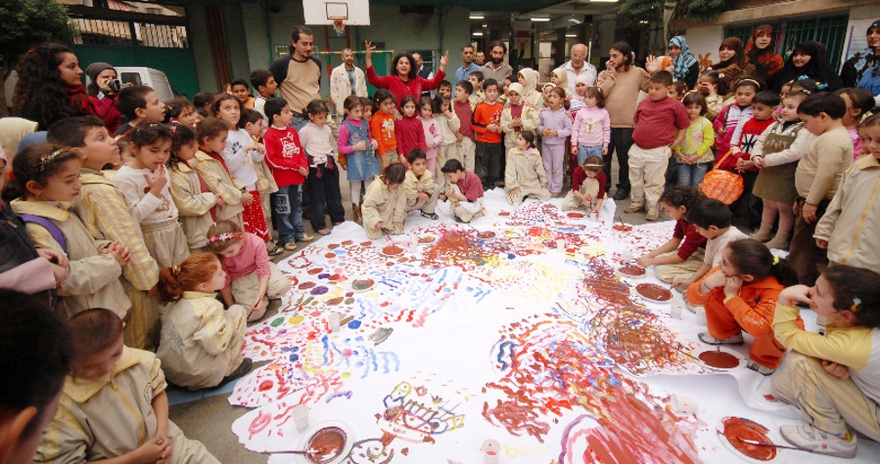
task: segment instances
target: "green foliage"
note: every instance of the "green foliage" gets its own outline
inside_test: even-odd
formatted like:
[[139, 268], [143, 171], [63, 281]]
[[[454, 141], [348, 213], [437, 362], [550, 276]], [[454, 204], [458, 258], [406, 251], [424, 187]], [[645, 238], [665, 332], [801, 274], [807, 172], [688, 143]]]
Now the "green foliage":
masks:
[[18, 57], [29, 49], [41, 43], [49, 41], [57, 41], [66, 43], [70, 37], [70, 31], [69, 18], [66, 6], [53, 0], [12, 0], [0, 2], [0, 65], [6, 73], [11, 72]]
[[663, 10], [675, 10], [676, 16], [694, 20], [711, 20], [720, 14], [733, 8], [732, 2], [727, 0], [625, 0], [620, 11], [637, 19], [655, 20], [663, 17]]

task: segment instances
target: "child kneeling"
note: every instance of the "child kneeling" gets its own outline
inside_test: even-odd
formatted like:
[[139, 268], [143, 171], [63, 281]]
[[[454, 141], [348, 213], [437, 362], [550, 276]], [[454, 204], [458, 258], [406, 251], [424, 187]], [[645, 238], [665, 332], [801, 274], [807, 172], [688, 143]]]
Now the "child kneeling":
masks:
[[708, 331], [699, 334], [699, 340], [710, 345], [742, 345], [744, 341], [742, 331], [744, 330], [756, 339], [750, 351], [749, 368], [765, 376], [772, 374], [779, 365], [786, 350], [773, 335], [772, 324], [778, 295], [784, 288], [797, 282], [796, 275], [787, 262], [776, 257], [761, 243], [751, 239], [741, 239], [729, 243], [723, 251], [719, 267], [711, 272], [703, 281], [694, 283], [688, 288], [687, 297], [691, 304], [705, 306]]
[[440, 190], [431, 171], [427, 169], [427, 156], [424, 151], [416, 149], [409, 152], [407, 156], [411, 169], [406, 172], [403, 187], [406, 198], [406, 212], [420, 210], [422, 216], [432, 220], [440, 219], [435, 211]]
[[95, 308], [74, 315], [68, 323], [74, 350], [71, 372], [64, 384], [57, 412], [43, 433], [34, 462], [87, 462], [120, 458], [120, 462], [202, 463], [219, 464], [218, 460], [208, 452], [201, 442], [187, 439], [179, 428], [168, 419], [168, 400], [165, 390], [167, 386], [159, 360], [150, 352], [123, 347], [123, 321], [110, 310]]
[[445, 198], [450, 199], [450, 211], [456, 221], [467, 223], [476, 218], [485, 214], [485, 209], [483, 203], [483, 189], [481, 180], [476, 174], [466, 171], [459, 160], [453, 159], [448, 161], [441, 169], [450, 185], [449, 189], [445, 193]]
[[551, 195], [547, 187], [547, 178], [543, 160], [538, 152], [534, 147], [534, 133], [524, 131], [517, 134], [514, 147], [508, 151], [505, 175], [505, 189], [510, 203], [515, 206], [519, 206], [525, 198], [530, 197], [543, 201], [549, 200]]
[[583, 165], [574, 169], [572, 181], [572, 189], [563, 200], [563, 211], [570, 211], [585, 208], [592, 214], [598, 215], [605, 197], [607, 179], [603, 169], [601, 157], [593, 155], [585, 157]]
[[215, 255], [208, 253], [199, 253], [188, 258], [178, 265], [166, 267], [161, 271], [158, 289], [163, 302], [168, 303], [162, 311], [162, 326], [160, 342], [157, 355], [168, 378], [173, 384], [193, 390], [214, 387], [240, 377], [250, 371], [252, 359], [242, 357], [241, 349], [246, 328], [248, 310], [240, 305], [232, 305], [226, 311], [214, 293], [226, 286], [226, 274]]
[[[813, 288], [800, 285], [788, 288], [780, 294], [773, 323], [775, 337], [790, 351], [785, 368], [771, 378], [771, 384], [776, 397], [799, 408], [807, 423], [780, 427], [780, 434], [795, 447], [818, 453], [848, 458], [855, 457], [857, 449], [856, 435], [847, 429], [847, 425], [874, 440], [880, 442], [880, 421], [877, 414], [880, 409], [880, 357], [877, 352], [877, 345], [880, 340], [880, 274], [871, 270], [836, 264], [819, 276]], [[807, 303], [816, 314], [827, 318], [826, 335], [808, 332], [796, 323], [800, 310], [793, 302]]]
[[264, 242], [256, 235], [243, 232], [238, 225], [229, 221], [218, 221], [208, 232], [206, 251], [220, 255], [223, 269], [226, 273], [225, 284], [220, 291], [224, 301], [229, 308], [240, 301], [248, 310], [248, 322], [256, 321], [262, 318], [265, 314], [269, 299], [279, 299], [290, 290], [290, 283], [268, 256]]
[[367, 237], [373, 240], [380, 238], [386, 233], [399, 234], [403, 232], [403, 223], [406, 213], [406, 196], [401, 185], [405, 179], [406, 167], [399, 163], [392, 163], [385, 168], [378, 182], [371, 183], [367, 190], [362, 208], [363, 224]]

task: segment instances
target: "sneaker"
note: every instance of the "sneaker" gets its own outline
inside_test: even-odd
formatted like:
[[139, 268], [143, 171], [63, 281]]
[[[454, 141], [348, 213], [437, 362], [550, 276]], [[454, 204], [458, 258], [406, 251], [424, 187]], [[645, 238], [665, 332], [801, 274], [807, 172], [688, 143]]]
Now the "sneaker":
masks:
[[759, 364], [754, 361], [750, 360], [747, 366], [751, 370], [755, 371], [764, 376], [769, 376], [775, 372], [775, 368], [769, 368], [765, 366]]
[[464, 221], [456, 215], [454, 217], [455, 222], [458, 223], [464, 223]]
[[218, 387], [226, 384], [243, 376], [247, 374], [251, 371], [253, 364], [252, 358], [244, 357], [240, 365], [230, 374], [222, 379]]
[[439, 216], [435, 213], [431, 212], [432, 213], [429, 213], [422, 211], [421, 214], [422, 217], [433, 220], [438, 220]]
[[707, 344], [714, 345], [742, 345], [744, 342], [742, 334], [740, 333], [728, 338], [724, 339], [717, 339], [711, 336], [708, 331], [699, 334], [698, 337], [701, 341]]
[[295, 240], [288, 242], [283, 246], [284, 250], [291, 251], [296, 251], [298, 248], [297, 242]]
[[796, 447], [816, 453], [846, 458], [855, 458], [857, 450], [857, 437], [849, 431], [846, 432], [846, 438], [841, 438], [835, 435], [827, 433], [808, 424], [802, 424], [800, 425], [785, 425], [780, 427], [780, 432], [784, 439]]
[[616, 201], [621, 201], [627, 199], [630, 195], [630, 191], [627, 189], [618, 189], [612, 198]]
[[266, 243], [267, 252], [269, 256], [275, 256], [279, 255], [283, 252], [283, 248], [278, 246], [278, 245], [270, 241]]
[[333, 224], [334, 227], [337, 226], [341, 225], [346, 221], [342, 220], [344, 221], [334, 221]]
[[654, 209], [649, 209], [646, 214], [646, 218], [645, 216], [646, 221], [657, 221], [659, 217], [659, 213], [658, 210]]
[[331, 231], [329, 228], [325, 227], [317, 231], [318, 234], [323, 235], [328, 235], [332, 232]]
[[644, 211], [644, 205], [640, 205], [632, 204], [623, 212], [628, 213], [635, 213], [639, 212]]
[[[701, 305], [696, 305], [692, 304], [685, 296], [684, 300], [685, 302], [685, 306], [691, 313], [696, 314], [697, 312], [697, 308], [702, 307]], [[686, 293], [686, 291], [681, 293]], [[678, 289], [678, 287], [675, 288]]]
[[306, 243], [311, 242], [315, 240], [315, 237], [308, 234], [304, 234], [303, 236], [296, 240], [299, 242], [304, 242]]

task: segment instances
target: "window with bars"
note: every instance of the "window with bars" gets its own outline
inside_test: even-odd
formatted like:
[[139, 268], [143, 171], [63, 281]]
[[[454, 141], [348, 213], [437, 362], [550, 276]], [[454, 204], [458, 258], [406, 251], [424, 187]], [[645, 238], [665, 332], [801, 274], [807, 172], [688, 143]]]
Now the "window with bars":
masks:
[[[828, 57], [833, 69], [838, 69], [842, 62], [847, 30], [848, 18], [847, 14], [838, 16], [794, 19], [769, 22], [774, 28], [776, 35], [774, 43], [778, 53], [787, 59], [797, 44], [806, 41], [815, 41], [825, 45]], [[767, 20], [762, 22], [745, 25], [732, 26], [725, 29], [725, 37], [738, 37], [746, 44], [755, 28], [762, 24], [768, 24]]]
[[165, 48], [189, 48], [186, 27], [181, 25], [161, 24], [141, 22], [76, 17], [71, 19], [71, 27], [73, 31], [73, 44], [80, 45], [143, 46]]

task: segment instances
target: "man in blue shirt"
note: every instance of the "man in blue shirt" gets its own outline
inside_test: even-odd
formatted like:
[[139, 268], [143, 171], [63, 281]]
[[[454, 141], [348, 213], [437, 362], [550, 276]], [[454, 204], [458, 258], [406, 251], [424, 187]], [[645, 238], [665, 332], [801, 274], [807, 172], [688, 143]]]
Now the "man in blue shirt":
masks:
[[466, 80], [471, 73], [479, 70], [479, 66], [474, 63], [474, 49], [472, 45], [469, 44], [462, 47], [461, 54], [463, 62], [463, 66], [457, 69], [455, 75], [455, 79], [453, 83], [453, 86], [462, 81]]

